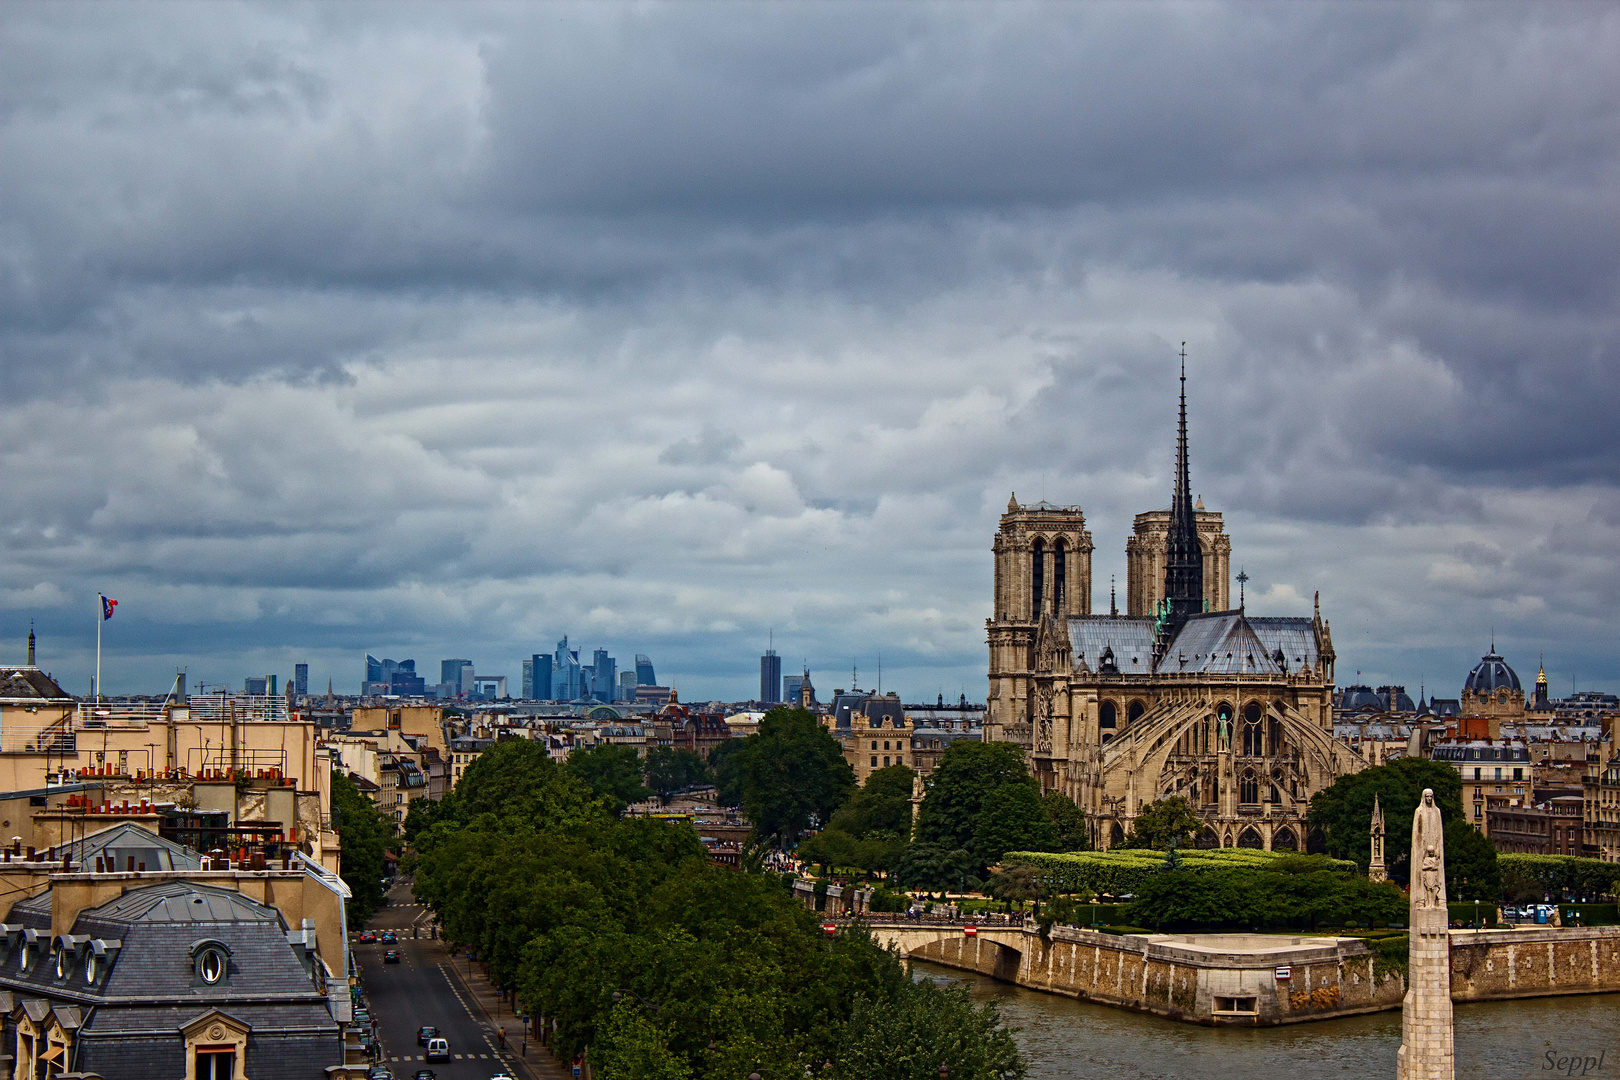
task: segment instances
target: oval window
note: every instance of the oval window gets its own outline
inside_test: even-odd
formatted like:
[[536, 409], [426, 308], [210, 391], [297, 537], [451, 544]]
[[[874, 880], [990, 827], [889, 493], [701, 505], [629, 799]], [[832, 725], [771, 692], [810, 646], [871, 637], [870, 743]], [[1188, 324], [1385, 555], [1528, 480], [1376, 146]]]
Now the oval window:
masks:
[[85, 979], [88, 984], [94, 984], [96, 976], [96, 956], [92, 954], [86, 958], [85, 971]]
[[67, 953], [65, 949], [59, 948], [56, 955], [56, 977], [61, 980], [67, 976], [68, 964]]
[[224, 976], [226, 963], [224, 955], [218, 949], [207, 949], [199, 955], [197, 966], [197, 973], [204, 983], [212, 985], [218, 983]]

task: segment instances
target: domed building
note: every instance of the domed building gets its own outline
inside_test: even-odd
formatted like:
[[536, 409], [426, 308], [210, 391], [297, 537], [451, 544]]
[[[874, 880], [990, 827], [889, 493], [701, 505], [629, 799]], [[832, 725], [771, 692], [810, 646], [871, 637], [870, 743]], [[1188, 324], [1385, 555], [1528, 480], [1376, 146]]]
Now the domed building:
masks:
[[1523, 720], [1526, 707], [1524, 693], [1519, 676], [1500, 654], [1495, 651], [1493, 642], [1490, 650], [1470, 672], [1460, 694], [1461, 715], [1465, 717], [1482, 716], [1490, 718], [1498, 723], [1492, 725], [1493, 731], [1501, 720]]

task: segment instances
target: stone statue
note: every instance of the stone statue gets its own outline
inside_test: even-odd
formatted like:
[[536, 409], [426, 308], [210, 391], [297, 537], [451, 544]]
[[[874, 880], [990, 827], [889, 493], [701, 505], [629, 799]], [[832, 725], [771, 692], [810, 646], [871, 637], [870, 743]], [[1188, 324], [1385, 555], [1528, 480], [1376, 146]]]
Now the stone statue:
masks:
[[1403, 1036], [1397, 1059], [1397, 1080], [1455, 1080], [1453, 1012], [1450, 992], [1449, 919], [1445, 881], [1443, 823], [1431, 789], [1425, 789], [1413, 820], [1410, 860], [1409, 984], [1403, 1003]]

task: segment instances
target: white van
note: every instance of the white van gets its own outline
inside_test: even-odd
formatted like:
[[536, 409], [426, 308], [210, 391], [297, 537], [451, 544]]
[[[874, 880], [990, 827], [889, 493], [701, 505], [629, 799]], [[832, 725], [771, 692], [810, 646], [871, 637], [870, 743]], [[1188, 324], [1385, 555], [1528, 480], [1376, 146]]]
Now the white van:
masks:
[[428, 1040], [425, 1058], [427, 1062], [450, 1062], [450, 1047], [447, 1039], [440, 1037], [435, 1037]]

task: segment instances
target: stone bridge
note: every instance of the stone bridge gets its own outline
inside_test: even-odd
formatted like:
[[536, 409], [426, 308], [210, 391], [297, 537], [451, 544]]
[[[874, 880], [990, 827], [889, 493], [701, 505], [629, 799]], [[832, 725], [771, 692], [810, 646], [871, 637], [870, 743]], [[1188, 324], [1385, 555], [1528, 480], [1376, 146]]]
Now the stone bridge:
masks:
[[[955, 967], [964, 967], [1006, 982], [1017, 982], [1027, 943], [1035, 934], [1017, 926], [981, 926], [969, 923], [919, 923], [909, 920], [869, 921], [865, 924], [878, 944], [884, 947], [894, 945], [902, 956], [943, 963]], [[968, 934], [968, 927], [974, 927], [974, 933]]]

